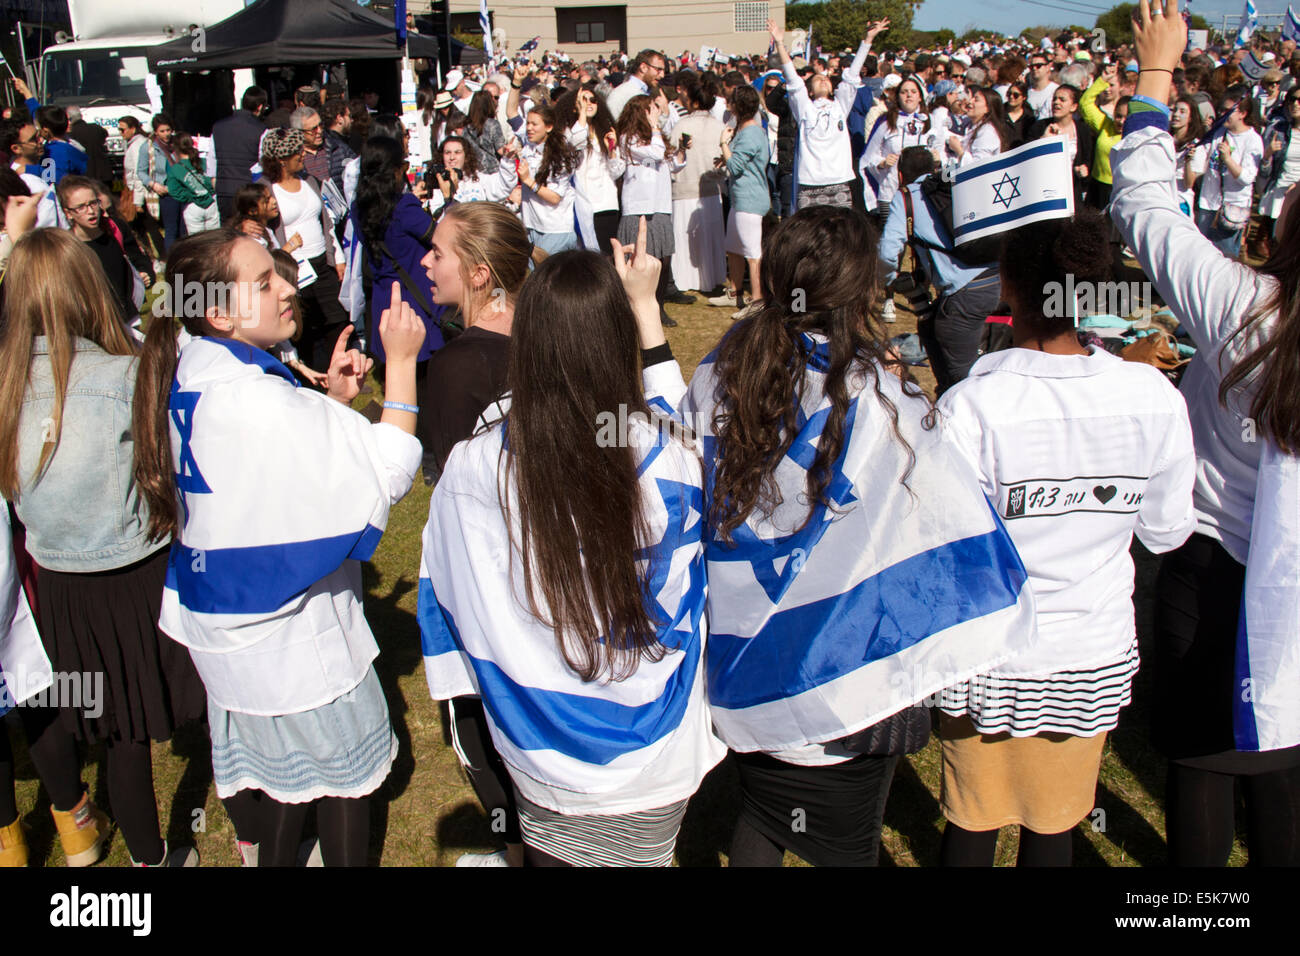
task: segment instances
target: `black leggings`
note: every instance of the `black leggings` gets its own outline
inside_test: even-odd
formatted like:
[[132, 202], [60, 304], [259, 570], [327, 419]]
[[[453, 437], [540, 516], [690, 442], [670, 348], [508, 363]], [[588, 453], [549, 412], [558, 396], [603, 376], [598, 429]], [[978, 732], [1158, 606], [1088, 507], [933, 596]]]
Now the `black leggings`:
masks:
[[[53, 708], [23, 707], [17, 709], [28, 741], [30, 757], [55, 809], [68, 812], [80, 801], [83, 791], [80, 775], [80, 763], [74, 739], [58, 719], [59, 711]], [[15, 782], [12, 745], [6, 729], [0, 727], [0, 826], [7, 826], [19, 817], [14, 789]]]
[[[475, 792], [488, 816], [493, 833], [498, 835], [508, 844], [522, 843], [512, 780], [492, 741], [481, 699], [476, 697], [457, 697], [450, 702], [453, 719], [452, 731], [458, 751]], [[555, 865], [531, 863], [527, 865]]]
[[618, 226], [621, 215], [618, 209], [595, 212], [593, 216], [594, 230], [598, 247], [596, 251], [607, 256], [612, 256], [612, 247], [609, 240], [617, 237]]
[[238, 840], [258, 845], [258, 867], [296, 867], [307, 812], [315, 805], [323, 864], [328, 867], [358, 867], [367, 865], [369, 842], [369, 797], [356, 799], [328, 797], [307, 803], [289, 804], [275, 801], [261, 791], [243, 790], [222, 801], [234, 825]]
[[149, 742], [109, 739], [105, 756], [105, 771], [109, 801], [113, 816], [124, 837], [132, 858], [139, 863], [157, 864], [163, 862], [164, 846], [160, 831]]
[[[940, 851], [940, 864], [947, 867], [993, 867], [999, 830], [968, 831], [948, 821], [943, 834]], [[1017, 866], [1070, 866], [1072, 861], [1072, 830], [1054, 834], [1041, 834], [1021, 825]]]
[[1225, 867], [1234, 844], [1235, 783], [1240, 778], [1247, 811], [1247, 838], [1250, 866], [1300, 866], [1300, 767], [1240, 777], [1198, 769], [1171, 761], [1167, 774], [1167, 835], [1170, 865]]

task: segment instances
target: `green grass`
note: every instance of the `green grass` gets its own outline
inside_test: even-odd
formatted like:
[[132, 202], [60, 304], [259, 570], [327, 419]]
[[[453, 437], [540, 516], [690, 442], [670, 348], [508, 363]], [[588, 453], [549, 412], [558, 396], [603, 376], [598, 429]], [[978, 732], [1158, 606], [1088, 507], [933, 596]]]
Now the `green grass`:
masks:
[[[375, 863], [397, 866], [451, 865], [460, 853], [495, 848], [488, 822], [452, 752], [445, 727], [445, 708], [429, 699], [422, 669], [416, 611], [421, 532], [427, 513], [430, 489], [418, 483], [392, 511], [385, 536], [364, 576], [367, 615], [382, 651], [377, 668], [386, 692], [401, 751], [392, 773], [374, 800], [372, 852]], [[1098, 783], [1096, 807], [1104, 811], [1104, 830], [1087, 819], [1074, 832], [1075, 865], [1143, 866], [1164, 864], [1164, 762], [1149, 746], [1147, 729], [1150, 674], [1146, 668], [1137, 675], [1133, 703], [1108, 741]], [[214, 792], [205, 726], [190, 725], [168, 743], [154, 745], [156, 785], [163, 828], [174, 845], [194, 841], [206, 865], [237, 866], [233, 828]], [[881, 864], [935, 866], [943, 823], [939, 805], [940, 754], [936, 740], [920, 753], [900, 762], [886, 810]], [[735, 770], [726, 760], [704, 782], [687, 812], [678, 846], [678, 864], [685, 866], [723, 866], [739, 804]], [[48, 802], [22, 749], [21, 732], [11, 730], [18, 758], [18, 799], [36, 865], [62, 866], [63, 859], [48, 811]], [[668, 307], [680, 325], [668, 335], [687, 376], [730, 324], [730, 310], [698, 305]], [[1150, 644], [1151, 601], [1157, 560], [1135, 545], [1139, 638], [1145, 654]], [[83, 776], [101, 807], [108, 804], [99, 775], [102, 750], [89, 752]], [[1003, 831], [998, 850], [998, 864], [1014, 864], [1017, 840], [1013, 827]], [[123, 840], [115, 835], [103, 867], [130, 863]], [[916, 329], [901, 300], [892, 335]], [[916, 375], [927, 389], [933, 389], [933, 378], [924, 367]], [[1239, 840], [1230, 863], [1244, 864], [1245, 852]], [[787, 854], [786, 865], [802, 865]]]

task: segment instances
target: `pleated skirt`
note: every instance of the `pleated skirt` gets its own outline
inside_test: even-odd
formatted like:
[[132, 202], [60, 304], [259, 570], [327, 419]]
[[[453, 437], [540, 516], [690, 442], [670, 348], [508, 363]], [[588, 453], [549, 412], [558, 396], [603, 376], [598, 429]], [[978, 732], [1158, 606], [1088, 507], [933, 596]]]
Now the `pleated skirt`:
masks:
[[169, 739], [177, 726], [204, 714], [207, 697], [187, 649], [168, 638], [157, 627], [170, 548], [164, 546], [142, 561], [116, 570], [82, 574], [40, 569], [37, 576], [39, 623], [42, 640], [56, 675], [51, 702], [60, 706], [62, 719], [78, 740], [87, 742], [111, 738], [140, 742]]

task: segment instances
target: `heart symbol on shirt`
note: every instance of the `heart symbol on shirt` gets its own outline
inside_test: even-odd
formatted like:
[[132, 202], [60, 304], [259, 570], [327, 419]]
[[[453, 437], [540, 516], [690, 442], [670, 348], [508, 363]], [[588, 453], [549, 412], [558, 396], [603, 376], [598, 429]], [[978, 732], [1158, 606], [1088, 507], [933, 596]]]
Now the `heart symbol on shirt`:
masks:
[[1094, 496], [1103, 504], [1108, 503], [1117, 493], [1117, 488], [1112, 484], [1107, 486], [1098, 486], [1094, 487], [1093, 492]]

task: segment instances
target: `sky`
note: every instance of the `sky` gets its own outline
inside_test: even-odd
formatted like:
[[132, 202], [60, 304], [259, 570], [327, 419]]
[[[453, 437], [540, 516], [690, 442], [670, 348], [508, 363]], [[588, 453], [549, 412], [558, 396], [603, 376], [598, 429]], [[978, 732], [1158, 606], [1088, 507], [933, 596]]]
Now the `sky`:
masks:
[[[1031, 25], [1065, 25], [1074, 23], [1091, 27], [1097, 15], [1115, 5], [1111, 0], [925, 0], [914, 19], [914, 28], [933, 31], [947, 26], [961, 35], [970, 25], [1013, 34]], [[1231, 27], [1244, 6], [1244, 0], [1192, 0], [1191, 11], [1204, 16], [1212, 23], [1218, 23], [1222, 14], [1229, 14]], [[1285, 13], [1288, 0], [1254, 0], [1259, 15]], [[1300, 9], [1300, 0], [1291, 1]]]

